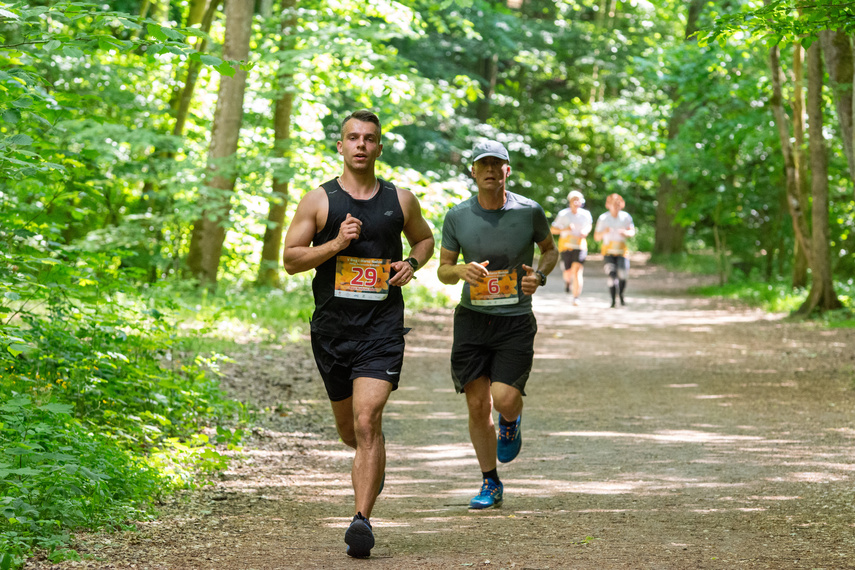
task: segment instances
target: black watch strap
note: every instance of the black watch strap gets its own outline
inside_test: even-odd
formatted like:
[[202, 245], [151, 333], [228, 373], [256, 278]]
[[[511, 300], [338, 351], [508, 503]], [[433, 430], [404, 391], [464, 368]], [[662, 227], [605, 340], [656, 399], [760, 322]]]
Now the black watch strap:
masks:
[[413, 257], [408, 257], [408, 258], [403, 261], [405, 261], [410, 264], [413, 270], [413, 272], [417, 271], [419, 267], [419, 263], [418, 260]]
[[534, 272], [539, 276], [540, 280], [539, 286], [543, 286], [545, 285], [547, 281], [547, 277], [546, 276], [543, 272], [538, 270], [538, 271]]

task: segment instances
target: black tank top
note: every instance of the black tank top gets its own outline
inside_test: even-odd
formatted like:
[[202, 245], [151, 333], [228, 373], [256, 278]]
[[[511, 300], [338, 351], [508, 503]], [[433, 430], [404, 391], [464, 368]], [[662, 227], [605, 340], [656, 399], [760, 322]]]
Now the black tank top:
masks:
[[364, 340], [393, 337], [404, 334], [403, 319], [404, 306], [401, 287], [391, 286], [387, 298], [381, 301], [335, 297], [336, 256], [389, 259], [393, 262], [402, 260], [402, 246], [401, 235], [404, 224], [404, 217], [395, 185], [378, 178], [379, 189], [371, 199], [357, 200], [352, 197], [333, 179], [321, 185], [327, 194], [329, 209], [325, 227], [313, 237], [313, 246], [319, 246], [336, 238], [341, 224], [348, 213], [362, 221], [360, 238], [352, 241], [349, 246], [316, 268], [316, 274], [312, 283], [315, 305], [311, 326], [313, 332], [338, 338]]

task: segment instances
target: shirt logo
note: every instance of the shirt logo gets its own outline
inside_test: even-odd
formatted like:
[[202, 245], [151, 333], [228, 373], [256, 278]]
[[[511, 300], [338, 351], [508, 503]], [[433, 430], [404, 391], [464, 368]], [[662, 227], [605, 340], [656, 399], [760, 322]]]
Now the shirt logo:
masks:
[[389, 210], [391, 211], [387, 211], [383, 214], [386, 216], [390, 216], [393, 215], [393, 211]]

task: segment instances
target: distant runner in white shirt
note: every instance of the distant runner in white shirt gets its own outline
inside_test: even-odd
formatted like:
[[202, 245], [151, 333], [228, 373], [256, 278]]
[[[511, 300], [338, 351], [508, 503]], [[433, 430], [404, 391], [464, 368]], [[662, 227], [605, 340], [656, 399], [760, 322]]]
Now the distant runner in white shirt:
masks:
[[570, 292], [572, 285], [573, 305], [578, 305], [583, 286], [583, 278], [584, 264], [588, 250], [586, 239], [592, 228], [593, 223], [591, 213], [583, 208], [585, 201], [581, 192], [574, 190], [567, 195], [569, 207], [560, 211], [551, 226], [551, 233], [559, 236], [558, 246], [564, 266], [563, 276], [565, 284], [565, 292]]
[[611, 297], [611, 308], [616, 307], [616, 292], [619, 297], [621, 305], [625, 305], [624, 294], [630, 265], [626, 240], [635, 235], [636, 231], [631, 216], [627, 213], [622, 211], [625, 205], [625, 201], [619, 194], [613, 193], [607, 197], [606, 204], [607, 212], [600, 215], [597, 221], [594, 234], [594, 240], [603, 242], [601, 250], [604, 257], [604, 268]]

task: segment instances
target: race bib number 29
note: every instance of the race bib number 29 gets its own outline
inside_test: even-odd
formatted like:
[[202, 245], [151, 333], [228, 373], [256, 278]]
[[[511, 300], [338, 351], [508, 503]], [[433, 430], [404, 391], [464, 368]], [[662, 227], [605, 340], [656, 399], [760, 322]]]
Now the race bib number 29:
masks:
[[477, 286], [470, 286], [470, 298], [472, 305], [476, 306], [507, 305], [519, 303], [517, 274], [515, 270], [498, 270], [489, 272], [486, 280]]
[[336, 261], [335, 288], [334, 293], [335, 297], [376, 301], [381, 301], [387, 298], [389, 291], [388, 281], [390, 277], [391, 265], [391, 259], [362, 258], [343, 256], [337, 256]]

